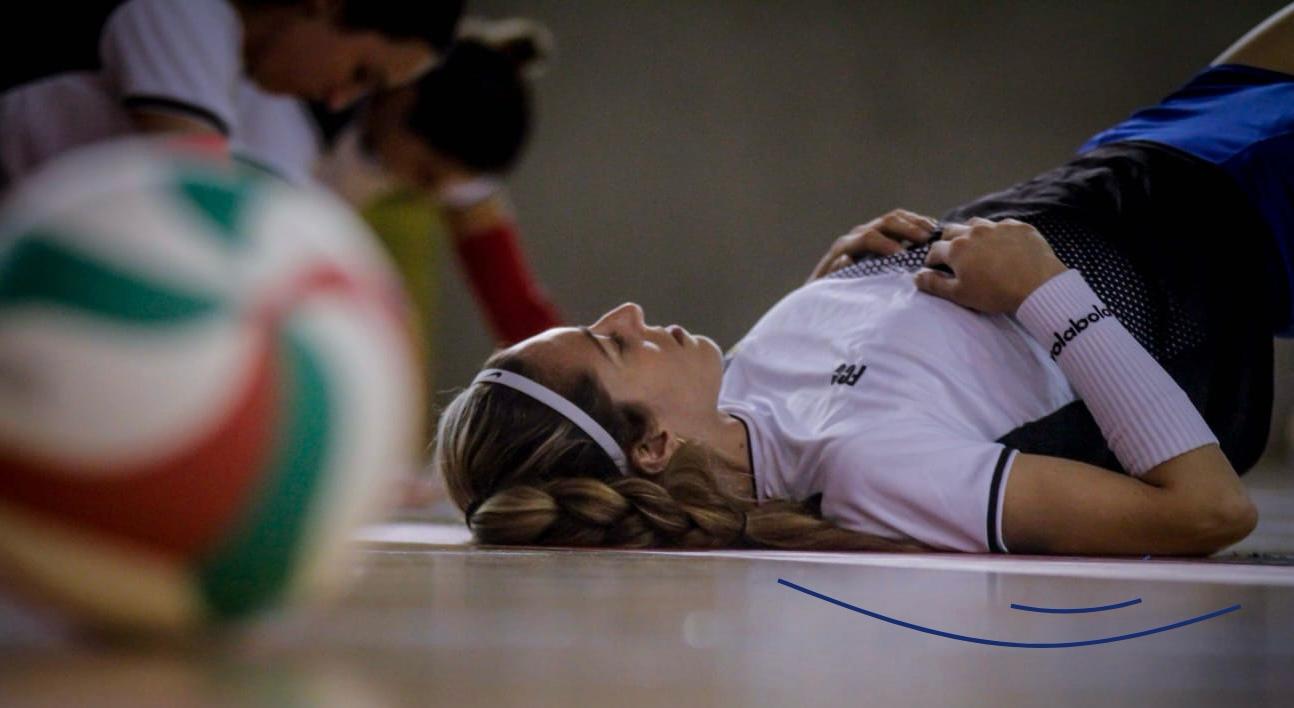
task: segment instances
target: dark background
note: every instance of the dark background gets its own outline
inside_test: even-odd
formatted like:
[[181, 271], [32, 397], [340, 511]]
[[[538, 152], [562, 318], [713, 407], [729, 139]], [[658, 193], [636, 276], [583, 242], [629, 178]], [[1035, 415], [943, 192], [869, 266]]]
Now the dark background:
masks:
[[[532, 265], [570, 322], [585, 323], [625, 300], [643, 305], [650, 324], [678, 323], [729, 347], [784, 293], [800, 284], [832, 238], [897, 205], [933, 214], [1061, 163], [1088, 137], [1186, 81], [1252, 26], [1284, 4], [1283, 0], [887, 2], [715, 0], [471, 0], [469, 10], [488, 17], [527, 16], [543, 21], [555, 34], [556, 50], [546, 75], [536, 82], [538, 124], [528, 153], [510, 181]], [[437, 387], [445, 391], [465, 384], [492, 347], [484, 325], [459, 275], [446, 267]], [[1289, 410], [1294, 358], [1285, 346], [1278, 354], [1280, 412]]]

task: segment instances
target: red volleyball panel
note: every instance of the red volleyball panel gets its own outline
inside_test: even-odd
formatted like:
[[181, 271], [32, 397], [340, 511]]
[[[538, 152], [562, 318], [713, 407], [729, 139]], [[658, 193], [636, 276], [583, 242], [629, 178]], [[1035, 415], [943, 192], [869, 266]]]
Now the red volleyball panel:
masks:
[[188, 559], [205, 550], [228, 525], [236, 521], [240, 510], [256, 490], [262, 472], [272, 452], [277, 399], [274, 349], [266, 336], [246, 384], [229, 413], [191, 445], [170, 456], [132, 467], [107, 470], [75, 467], [18, 457], [13, 451], [0, 448], [0, 497], [70, 523], [90, 528], [139, 544], [151, 550]]

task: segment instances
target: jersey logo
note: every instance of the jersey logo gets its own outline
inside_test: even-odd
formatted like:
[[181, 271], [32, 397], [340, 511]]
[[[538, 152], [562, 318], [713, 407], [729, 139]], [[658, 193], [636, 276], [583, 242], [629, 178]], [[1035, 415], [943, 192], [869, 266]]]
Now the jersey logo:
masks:
[[831, 381], [831, 385], [841, 384], [843, 385], [854, 386], [863, 374], [867, 367], [861, 364], [840, 364], [834, 371]]

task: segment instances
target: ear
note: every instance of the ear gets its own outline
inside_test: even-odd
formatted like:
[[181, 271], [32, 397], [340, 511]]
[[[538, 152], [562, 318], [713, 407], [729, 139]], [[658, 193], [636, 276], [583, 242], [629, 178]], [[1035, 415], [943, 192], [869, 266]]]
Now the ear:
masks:
[[674, 454], [683, 442], [682, 438], [667, 430], [659, 430], [651, 433], [634, 445], [631, 451], [634, 464], [640, 469], [649, 474], [655, 475], [661, 473], [666, 467]]

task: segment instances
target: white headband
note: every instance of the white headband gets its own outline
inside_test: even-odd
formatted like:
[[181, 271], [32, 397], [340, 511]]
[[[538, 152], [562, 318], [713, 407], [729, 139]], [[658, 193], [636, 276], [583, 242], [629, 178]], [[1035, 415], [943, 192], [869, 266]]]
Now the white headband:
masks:
[[557, 393], [526, 377], [499, 369], [485, 369], [479, 373], [472, 383], [496, 383], [519, 391], [548, 406], [565, 417], [591, 437], [610, 457], [622, 474], [629, 475], [627, 460], [622, 450], [609, 433], [598, 423], [577, 406]]

